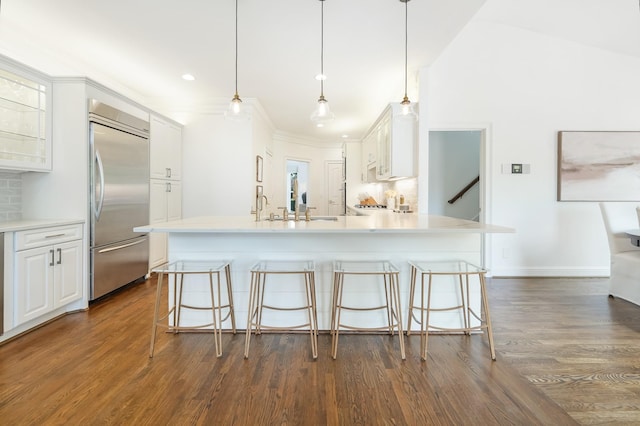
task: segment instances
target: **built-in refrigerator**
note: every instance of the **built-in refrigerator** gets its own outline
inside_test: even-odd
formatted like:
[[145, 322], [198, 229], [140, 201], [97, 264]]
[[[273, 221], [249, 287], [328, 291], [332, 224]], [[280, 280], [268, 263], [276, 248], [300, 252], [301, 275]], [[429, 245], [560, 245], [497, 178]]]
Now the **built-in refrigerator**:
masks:
[[132, 228], [148, 224], [149, 217], [149, 122], [95, 100], [89, 100], [90, 180], [90, 300], [94, 300], [123, 286], [146, 276], [148, 271], [149, 245], [148, 235], [134, 232]]

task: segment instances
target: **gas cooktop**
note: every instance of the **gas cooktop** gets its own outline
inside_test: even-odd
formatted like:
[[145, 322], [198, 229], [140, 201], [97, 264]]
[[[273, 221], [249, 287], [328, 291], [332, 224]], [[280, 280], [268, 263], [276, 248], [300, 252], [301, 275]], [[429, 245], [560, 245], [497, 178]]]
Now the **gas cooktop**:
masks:
[[387, 207], [386, 205], [382, 205], [378, 204], [368, 205], [356, 204], [355, 207], [357, 208], [376, 209], [386, 209]]

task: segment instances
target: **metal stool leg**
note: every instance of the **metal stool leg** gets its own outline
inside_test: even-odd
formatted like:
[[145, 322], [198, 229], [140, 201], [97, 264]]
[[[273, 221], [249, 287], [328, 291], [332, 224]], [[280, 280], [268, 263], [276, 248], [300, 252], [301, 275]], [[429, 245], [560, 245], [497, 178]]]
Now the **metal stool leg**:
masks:
[[400, 296], [398, 278], [398, 273], [391, 273], [390, 276], [390, 282], [391, 286], [390, 288], [392, 309], [392, 313], [396, 320], [396, 324], [398, 328], [398, 333], [401, 355], [401, 359], [406, 360], [404, 341], [404, 334], [402, 328], [402, 317], [400, 303]]
[[495, 361], [496, 359], [494, 343], [491, 322], [489, 309], [488, 298], [486, 290], [486, 284], [485, 277], [482, 272], [479, 276], [481, 289], [482, 305], [483, 310], [482, 310], [481, 314], [484, 318], [486, 328], [490, 347], [491, 359]]
[[410, 267], [410, 287], [409, 294], [410, 300], [409, 298], [408, 321], [406, 331], [408, 337], [411, 333], [411, 325], [413, 314], [413, 310], [415, 298], [415, 289], [416, 273], [416, 269], [412, 264]]
[[230, 312], [229, 312], [231, 320], [232, 327], [232, 331], [235, 336], [236, 332], [236, 327], [235, 312], [233, 298], [231, 279], [230, 265], [225, 266], [225, 271], [227, 290], [228, 300]]
[[344, 274], [340, 273], [336, 273], [334, 277], [334, 294], [335, 292], [334, 301], [334, 326], [332, 340], [332, 358], [336, 360], [337, 354], [337, 350], [339, 335], [340, 322], [341, 312], [341, 308], [343, 297], [343, 290]]
[[[427, 297], [426, 316], [424, 324], [421, 328], [421, 335], [423, 340], [422, 347], [422, 359], [427, 360], [428, 338], [430, 322], [431, 301], [432, 281], [432, 274], [429, 274], [428, 278], [427, 291]], [[424, 296], [424, 273], [422, 279], [422, 293]]]
[[149, 357], [152, 358], [153, 356], [156, 336], [158, 319], [159, 314], [159, 310], [161, 299], [163, 275], [163, 273], [158, 274], [157, 283], [156, 298], [154, 311], [154, 315], [152, 327], [150, 347]]
[[244, 358], [247, 359], [248, 358], [251, 334], [254, 322], [254, 318], [255, 316], [257, 321], [257, 312], [258, 290], [259, 273], [255, 272], [251, 272], [251, 280], [249, 296], [249, 305], [245, 339], [245, 345]]
[[[213, 273], [209, 271], [209, 285], [211, 302], [212, 312], [212, 319], [214, 338], [214, 343], [217, 357], [222, 357], [222, 347], [221, 326], [220, 307], [216, 305], [215, 300], [213, 278]], [[216, 273], [217, 277], [218, 291], [220, 287], [220, 277], [219, 273], [220, 272]], [[218, 320], [216, 317], [216, 310], [218, 314]]]

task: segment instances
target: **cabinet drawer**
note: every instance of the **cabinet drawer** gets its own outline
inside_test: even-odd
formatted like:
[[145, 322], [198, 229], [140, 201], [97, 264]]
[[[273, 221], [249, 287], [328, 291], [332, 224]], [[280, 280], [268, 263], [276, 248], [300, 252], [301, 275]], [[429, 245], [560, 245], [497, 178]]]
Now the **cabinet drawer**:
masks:
[[65, 226], [41, 228], [23, 231], [19, 231], [15, 233], [15, 249], [16, 251], [44, 246], [80, 239], [83, 237], [82, 224], [74, 224]]

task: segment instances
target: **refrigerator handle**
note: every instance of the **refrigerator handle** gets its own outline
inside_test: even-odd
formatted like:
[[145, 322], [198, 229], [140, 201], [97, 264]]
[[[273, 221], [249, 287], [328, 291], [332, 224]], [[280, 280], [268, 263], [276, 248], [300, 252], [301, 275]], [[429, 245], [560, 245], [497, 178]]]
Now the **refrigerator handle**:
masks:
[[103, 254], [101, 253], [106, 253], [137, 245], [143, 243], [147, 240], [145, 239], [141, 240], [139, 240], [134, 242], [128, 243], [113, 247], [111, 247], [99, 250], [98, 253]]
[[104, 181], [105, 181], [103, 165], [102, 160], [100, 154], [97, 149], [95, 152], [95, 160], [97, 165], [97, 169], [99, 173], [100, 189], [100, 194], [97, 206], [94, 206], [94, 214], [97, 221], [101, 214], [102, 209], [104, 200]]

